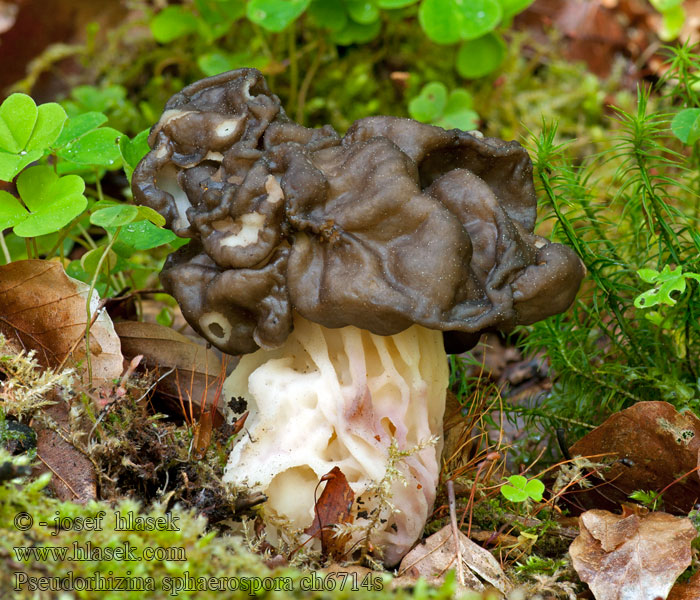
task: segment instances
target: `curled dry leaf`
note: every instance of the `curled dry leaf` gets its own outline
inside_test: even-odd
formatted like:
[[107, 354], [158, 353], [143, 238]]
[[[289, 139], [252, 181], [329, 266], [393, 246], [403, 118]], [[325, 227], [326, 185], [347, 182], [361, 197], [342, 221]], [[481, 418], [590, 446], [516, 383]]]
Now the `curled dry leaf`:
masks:
[[305, 531], [306, 535], [315, 536], [320, 534], [323, 556], [330, 555], [337, 559], [341, 559], [345, 553], [345, 547], [350, 537], [350, 534], [337, 535], [333, 525], [352, 523], [353, 519], [351, 511], [355, 496], [348, 483], [347, 479], [339, 467], [335, 466], [332, 470], [321, 478], [321, 482], [327, 482], [315, 506], [315, 517], [313, 523]]
[[[84, 361], [86, 354], [84, 335], [87, 323], [86, 301], [89, 286], [67, 276], [60, 263], [37, 260], [16, 261], [0, 267], [0, 332], [24, 349], [37, 351], [37, 358], [43, 365], [51, 367]], [[106, 312], [102, 311], [90, 330], [90, 348], [93, 383], [116, 378], [121, 374], [123, 361], [118, 337]], [[95, 292], [91, 302], [91, 309], [94, 314], [100, 300]]]
[[571, 545], [569, 550], [574, 568], [582, 580], [588, 584], [597, 600], [654, 600], [658, 598], [666, 598], [677, 577], [691, 564], [691, 543], [698, 534], [689, 519], [658, 512], [640, 516], [636, 514], [618, 515], [602, 510], [590, 510], [580, 516], [580, 534]]
[[[194, 418], [199, 418], [201, 400], [206, 397], [206, 407], [211, 407], [216, 396], [217, 388], [217, 378], [222, 368], [222, 361], [213, 351], [193, 342], [183, 335], [167, 327], [153, 323], [126, 321], [114, 325], [120, 338], [124, 355], [128, 358], [138, 355], [143, 355], [142, 364], [151, 369], [157, 369], [157, 374], [164, 377], [158, 381], [156, 389], [168, 402], [168, 409], [181, 413], [180, 393], [188, 411], [191, 397]], [[218, 427], [223, 421], [221, 414], [224, 405], [228, 399], [222, 398], [213, 422], [214, 427]], [[230, 359], [229, 369], [236, 363]], [[172, 368], [172, 372], [166, 375]]]
[[[37, 359], [44, 367], [85, 366], [86, 351], [85, 334], [87, 323], [86, 305], [89, 286], [67, 276], [60, 263], [28, 259], [0, 266], [0, 332], [16, 346], [25, 350], [35, 350]], [[82, 502], [96, 497], [96, 477], [91, 461], [69, 441], [79, 434], [70, 418], [70, 403], [54, 390], [55, 403], [36, 414], [32, 424], [37, 434], [37, 450], [43, 469], [53, 472], [51, 485], [58, 498]], [[90, 359], [93, 384], [99, 384], [120, 377], [123, 362], [119, 340], [108, 315], [103, 310], [90, 328]], [[98, 307], [99, 298], [95, 292], [91, 301], [92, 315]]]
[[607, 483], [576, 496], [588, 506], [611, 507], [627, 500], [628, 495], [637, 490], [651, 490], [660, 491], [684, 474], [689, 474], [663, 492], [664, 510], [677, 514], [686, 514], [700, 498], [700, 477], [696, 471], [700, 449], [700, 420], [690, 412], [678, 413], [671, 404], [659, 401], [637, 403], [629, 408], [614, 414], [601, 425], [589, 433], [570, 448], [571, 455], [588, 456], [611, 453], [614, 457], [628, 459], [623, 462], [616, 462], [604, 473]]
[[[457, 556], [455, 540], [450, 526], [446, 526], [413, 548], [402, 560], [398, 571], [399, 577], [393, 581], [396, 586], [413, 583], [418, 577], [424, 577], [429, 581], [439, 584], [450, 569], [455, 569]], [[512, 586], [496, 559], [485, 549], [473, 542], [463, 533], [459, 532], [459, 540], [464, 569], [464, 582], [466, 590], [483, 592], [489, 584], [503, 594], [508, 593]]]

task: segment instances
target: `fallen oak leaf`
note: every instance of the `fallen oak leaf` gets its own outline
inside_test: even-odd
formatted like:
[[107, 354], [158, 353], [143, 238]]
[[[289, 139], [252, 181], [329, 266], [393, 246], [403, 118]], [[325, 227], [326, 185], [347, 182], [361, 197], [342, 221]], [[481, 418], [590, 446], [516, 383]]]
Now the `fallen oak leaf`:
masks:
[[330, 555], [337, 559], [342, 558], [345, 552], [345, 546], [350, 538], [349, 534], [339, 535], [332, 526], [341, 524], [350, 523], [354, 521], [351, 511], [355, 498], [354, 493], [348, 483], [347, 479], [339, 467], [335, 466], [330, 472], [321, 477], [319, 483], [326, 482], [324, 489], [315, 504], [315, 515], [313, 523], [303, 532], [312, 537], [320, 535], [323, 556]]
[[[394, 581], [394, 586], [412, 585], [418, 577], [424, 577], [430, 582], [441, 584], [447, 572], [457, 567], [456, 563], [458, 554], [452, 528], [448, 525], [418, 544], [402, 559], [398, 571], [399, 576]], [[497, 561], [490, 552], [472, 541], [460, 531], [458, 535], [458, 540], [461, 558], [466, 569], [463, 569], [464, 583], [464, 591], [484, 592], [487, 588], [485, 582], [505, 595], [510, 591], [512, 585]]]
[[597, 600], [654, 600], [667, 597], [676, 579], [691, 564], [691, 543], [697, 536], [697, 531], [689, 519], [656, 512], [641, 516], [636, 514], [618, 515], [598, 509], [585, 512], [580, 517], [580, 534], [571, 545], [569, 550], [574, 568], [582, 581], [586, 582]]
[[[0, 266], [0, 332], [19, 350], [35, 350], [37, 363], [46, 368], [62, 368], [67, 362], [79, 367], [86, 357], [87, 347], [85, 333], [88, 326], [87, 303], [89, 288], [87, 284], [68, 277], [60, 263], [40, 260], [24, 260]], [[38, 471], [52, 471], [51, 487], [60, 499], [86, 502], [96, 497], [97, 478], [93, 462], [74, 442], [81, 434], [80, 427], [71, 417], [71, 403], [59, 390], [52, 390], [49, 400], [54, 401], [52, 405], [37, 410], [31, 423], [37, 435], [37, 455], [41, 462]], [[90, 304], [93, 317], [89, 329], [89, 345], [92, 381], [97, 384], [117, 379], [122, 372], [123, 360], [119, 339], [106, 312], [98, 312], [100, 301], [97, 293], [93, 293]]]
[[[604, 474], [606, 481], [595, 488], [577, 493], [577, 499], [589, 507], [612, 509], [624, 501], [637, 489], [663, 491], [664, 509], [675, 514], [688, 514], [700, 497], [700, 477], [697, 471], [700, 448], [700, 420], [690, 411], [679, 413], [670, 403], [659, 401], [650, 401], [638, 403], [609, 417], [605, 422], [584, 436], [569, 449], [572, 456], [587, 456], [610, 454], [619, 459]], [[688, 476], [676, 480], [682, 473]]]
[[[47, 367], [57, 367], [68, 362], [77, 363], [85, 359], [86, 353], [84, 336], [87, 324], [86, 302], [89, 286], [67, 276], [61, 264], [57, 262], [37, 260], [23, 260], [0, 266], [0, 331], [9, 340], [14, 341], [24, 350], [36, 350], [38, 360]], [[119, 340], [107, 315], [103, 310], [90, 328], [90, 348], [93, 373], [93, 380], [104, 381], [120, 377], [123, 359]], [[93, 315], [99, 302], [96, 292], [91, 301]]]

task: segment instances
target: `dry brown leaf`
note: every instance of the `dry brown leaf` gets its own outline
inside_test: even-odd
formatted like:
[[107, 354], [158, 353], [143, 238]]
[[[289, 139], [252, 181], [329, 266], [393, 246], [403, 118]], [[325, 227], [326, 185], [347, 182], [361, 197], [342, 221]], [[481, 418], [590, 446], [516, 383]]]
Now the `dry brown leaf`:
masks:
[[[25, 260], [0, 266], [0, 332], [14, 345], [27, 351], [35, 349], [37, 360], [46, 367], [75, 366], [82, 362], [83, 369], [87, 366], [86, 355], [85, 332], [88, 320], [86, 308], [89, 286], [67, 276], [60, 263], [37, 260]], [[38, 470], [52, 472], [51, 487], [60, 499], [85, 502], [96, 497], [96, 476], [91, 461], [69, 441], [80, 431], [71, 430], [69, 402], [58, 393], [54, 392], [55, 404], [46, 408], [36, 415], [31, 423], [37, 434], [37, 452], [42, 465]], [[123, 361], [119, 339], [106, 312], [102, 311], [90, 328], [90, 364], [93, 384], [98, 385], [120, 377]], [[91, 310], [94, 315], [100, 299], [94, 292], [91, 303]]]
[[[398, 570], [399, 577], [394, 580], [396, 586], [410, 585], [419, 577], [424, 577], [430, 582], [439, 584], [450, 569], [455, 569], [457, 556], [455, 540], [450, 526], [446, 526], [413, 548], [402, 560]], [[485, 581], [503, 594], [508, 593], [512, 586], [496, 559], [485, 549], [473, 542], [463, 533], [459, 532], [459, 541], [464, 570], [463, 568], [465, 590], [484, 591], [487, 587]]]
[[321, 478], [321, 482], [327, 482], [315, 506], [315, 517], [313, 523], [303, 532], [313, 537], [320, 534], [323, 555], [341, 559], [345, 553], [345, 547], [350, 534], [336, 535], [336, 530], [331, 526], [353, 522], [351, 511], [355, 496], [349, 485], [345, 476], [339, 467], [335, 466], [332, 470]]
[[686, 583], [676, 583], [673, 587], [667, 599], [668, 600], [698, 600], [700, 597], [700, 572], [696, 572]]
[[[86, 354], [84, 335], [87, 322], [86, 302], [89, 286], [67, 276], [60, 263], [37, 260], [24, 260], [0, 266], [0, 332], [24, 349], [37, 351], [37, 358], [43, 365], [53, 367], [85, 360]], [[117, 377], [121, 374], [123, 360], [118, 339], [106, 311], [102, 312], [90, 329], [90, 342], [91, 364], [94, 382], [106, 381]], [[91, 304], [93, 314], [99, 300], [95, 292]]]
[[654, 600], [667, 597], [676, 579], [691, 563], [691, 543], [698, 534], [690, 519], [675, 517], [666, 513], [656, 512], [641, 516], [634, 514], [623, 516], [600, 510], [590, 510], [580, 516], [580, 534], [569, 548], [573, 566], [582, 581], [587, 583], [597, 600]]
[[[69, 405], [59, 398], [55, 398], [59, 402], [42, 410], [44, 419], [33, 420], [32, 425], [37, 435], [37, 453], [41, 463], [37, 472], [49, 471], [53, 474], [50, 485], [54, 492], [59, 499], [83, 503], [96, 498], [97, 492], [96, 475], [91, 461], [65, 439], [70, 439], [70, 432]], [[47, 416], [53, 423], [50, 428], [45, 422]]]
[[639, 402], [629, 408], [614, 414], [601, 425], [589, 433], [570, 448], [572, 456], [591, 456], [609, 452], [615, 457], [627, 459], [624, 463], [616, 462], [605, 473], [605, 478], [609, 483], [600, 485], [594, 490], [575, 495], [580, 499], [588, 497], [587, 506], [611, 508], [627, 500], [628, 495], [637, 490], [651, 490], [660, 491], [682, 475], [691, 473], [665, 491], [663, 497], [665, 511], [677, 514], [686, 514], [700, 498], [700, 475], [692, 470], [698, 467], [698, 458], [700, 450], [700, 420], [690, 412], [679, 413], [668, 402]]
[[[180, 393], [188, 411], [191, 397], [194, 416], [199, 418], [201, 399], [207, 397], [207, 407], [211, 407], [215, 398], [217, 389], [217, 379], [222, 367], [221, 359], [212, 351], [169, 328], [158, 324], [132, 321], [126, 321], [114, 325], [121, 340], [123, 352], [127, 359], [137, 355], [144, 355], [142, 363], [149, 368], [158, 370], [159, 375], [164, 375], [170, 368], [175, 370], [158, 381], [156, 390], [169, 400], [169, 408], [175, 412], [180, 412], [180, 403]], [[215, 428], [223, 422], [222, 417], [219, 413], [214, 422]], [[227, 399], [222, 399], [219, 405], [220, 410]], [[229, 368], [234, 365], [235, 361], [229, 360]]]

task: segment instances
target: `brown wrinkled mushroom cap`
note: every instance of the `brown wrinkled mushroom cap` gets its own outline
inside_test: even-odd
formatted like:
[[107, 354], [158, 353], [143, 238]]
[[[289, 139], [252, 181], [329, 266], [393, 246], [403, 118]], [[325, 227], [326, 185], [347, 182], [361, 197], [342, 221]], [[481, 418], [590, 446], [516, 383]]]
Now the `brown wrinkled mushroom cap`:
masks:
[[292, 309], [308, 319], [330, 328], [353, 325], [383, 336], [398, 333], [414, 323], [451, 333], [457, 346], [472, 344], [485, 329], [508, 330], [518, 324], [528, 324], [564, 310], [572, 303], [583, 275], [583, 266], [571, 249], [533, 235], [536, 207], [531, 161], [520, 144], [392, 117], [372, 117], [357, 121], [341, 139], [332, 128], [310, 129], [291, 122], [257, 70], [240, 69], [196, 82], [172, 97], [148, 140], [152, 150], [137, 167], [132, 182], [135, 200], [158, 211], [177, 235], [193, 240], [168, 258], [160, 277], [166, 290], [176, 298], [190, 324], [217, 347], [233, 355], [281, 345], [292, 329]]

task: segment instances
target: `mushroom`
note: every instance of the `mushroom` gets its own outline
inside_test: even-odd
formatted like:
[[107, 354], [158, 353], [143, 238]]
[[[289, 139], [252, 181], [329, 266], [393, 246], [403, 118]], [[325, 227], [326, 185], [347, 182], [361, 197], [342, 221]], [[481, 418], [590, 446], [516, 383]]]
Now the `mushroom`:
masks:
[[448, 378], [447, 353], [469, 349], [485, 330], [507, 331], [565, 310], [573, 300], [583, 276], [583, 265], [572, 250], [533, 234], [536, 212], [531, 161], [521, 145], [458, 130], [446, 130], [399, 117], [362, 118], [341, 138], [329, 125], [315, 130], [291, 122], [257, 70], [240, 69], [196, 82], [172, 97], [149, 137], [150, 151], [133, 173], [134, 200], [160, 212], [173, 232], [192, 241], [168, 257], [160, 277], [165, 289], [177, 299], [189, 324], [212, 344], [229, 354], [245, 354], [224, 386], [227, 396], [244, 398], [249, 412], [247, 433], [234, 444], [224, 477], [236, 487], [265, 492], [263, 519], [281, 537], [309, 527], [314, 519], [314, 491], [322, 475], [339, 466], [355, 495], [350, 549], [368, 535], [388, 566], [396, 564], [420, 536], [434, 501], [439, 476], [442, 424]]

